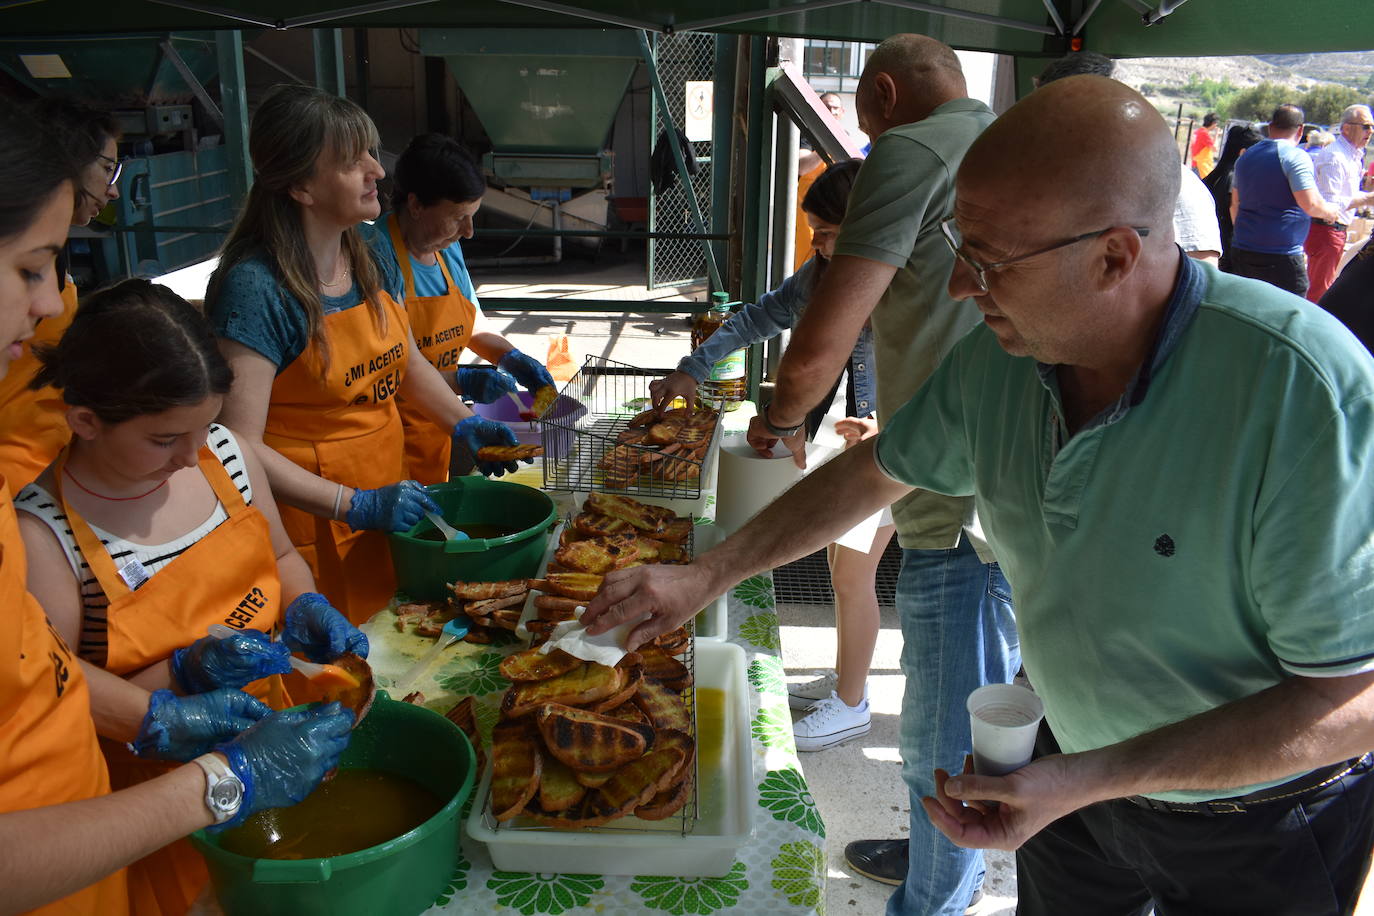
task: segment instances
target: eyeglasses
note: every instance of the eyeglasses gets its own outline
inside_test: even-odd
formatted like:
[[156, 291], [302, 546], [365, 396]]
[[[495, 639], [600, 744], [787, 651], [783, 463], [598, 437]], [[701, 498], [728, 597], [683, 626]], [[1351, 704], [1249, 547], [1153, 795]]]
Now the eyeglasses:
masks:
[[1358, 122], [1344, 122], [1345, 124], [1356, 127], [1363, 131], [1374, 131], [1374, 124]]
[[[1003, 268], [1012, 264], [1074, 244], [1081, 241], [1101, 236], [1116, 226], [1082, 234], [1031, 252], [998, 262], [983, 263], [976, 260], [962, 250], [963, 246], [962, 237], [955, 221], [955, 217], [951, 216], [941, 221], [940, 228], [943, 236], [954, 255], [968, 267], [972, 272], [980, 292], [986, 294], [988, 290], [986, 279], [986, 274]], [[1142, 238], [1150, 235], [1149, 227], [1129, 227]]]
[[123, 163], [121, 160], [113, 159], [102, 154], [96, 154], [98, 159], [110, 164], [105, 167], [109, 175], [107, 182], [107, 187], [115, 185], [122, 173]]

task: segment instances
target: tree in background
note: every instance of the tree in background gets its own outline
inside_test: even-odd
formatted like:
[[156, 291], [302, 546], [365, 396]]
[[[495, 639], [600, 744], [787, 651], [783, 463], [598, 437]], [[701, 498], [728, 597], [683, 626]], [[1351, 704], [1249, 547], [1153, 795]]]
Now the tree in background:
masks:
[[1287, 103], [1296, 104], [1302, 108], [1309, 123], [1328, 125], [1338, 120], [1343, 109], [1352, 104], [1361, 104], [1370, 102], [1367, 91], [1336, 85], [1322, 85], [1303, 93], [1281, 84], [1265, 81], [1255, 86], [1238, 91], [1230, 100], [1229, 110], [1224, 111], [1219, 104], [1216, 108], [1220, 116], [1245, 120], [1266, 121], [1278, 105]]
[[1255, 121], [1267, 121], [1276, 107], [1282, 104], [1302, 104], [1300, 93], [1284, 85], [1271, 82], [1266, 80], [1255, 86], [1242, 90], [1232, 99], [1230, 108], [1226, 116], [1232, 118]]
[[1308, 122], [1323, 125], [1329, 125], [1338, 121], [1344, 108], [1354, 104], [1369, 104], [1369, 92], [1343, 86], [1325, 85], [1316, 87], [1305, 95], [1301, 104]]

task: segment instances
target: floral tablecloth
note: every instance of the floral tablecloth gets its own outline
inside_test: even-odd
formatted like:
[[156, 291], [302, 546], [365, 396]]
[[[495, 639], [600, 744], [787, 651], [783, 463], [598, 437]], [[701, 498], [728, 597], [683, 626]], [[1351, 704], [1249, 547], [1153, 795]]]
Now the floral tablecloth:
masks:
[[[824, 826], [802, 773], [792, 737], [771, 575], [761, 575], [745, 580], [729, 594], [729, 640], [746, 651], [753, 775], [758, 788], [754, 841], [741, 849], [728, 875], [719, 878], [623, 877], [577, 874], [538, 874], [495, 871], [484, 846], [463, 834], [461, 854], [450, 882], [429, 913], [518, 913], [524, 916], [590, 913], [620, 916], [654, 913], [707, 915], [721, 911], [754, 914], [802, 914], [823, 912], [825, 884]], [[416, 683], [428, 707], [442, 714], [464, 695], [475, 695], [480, 728], [487, 735], [498, 717], [497, 703], [507, 684], [498, 671], [499, 661], [516, 646], [481, 646], [459, 642]], [[394, 614], [385, 610], [364, 627], [372, 641], [371, 662], [382, 686], [405, 670], [433, 641], [396, 632]]]

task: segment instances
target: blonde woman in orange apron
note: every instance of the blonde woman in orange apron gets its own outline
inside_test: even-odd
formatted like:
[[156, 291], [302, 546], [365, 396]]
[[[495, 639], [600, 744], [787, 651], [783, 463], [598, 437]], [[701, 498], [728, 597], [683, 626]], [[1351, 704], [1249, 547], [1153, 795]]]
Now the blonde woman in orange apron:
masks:
[[[31, 481], [52, 461], [71, 436], [60, 396], [50, 388], [29, 388], [38, 367], [32, 348], [56, 342], [71, 323], [77, 307], [77, 288], [67, 272], [68, 251], [64, 248], [59, 258], [58, 276], [63, 306], [62, 313], [39, 323], [36, 335], [25, 344], [24, 353], [0, 383], [0, 472], [11, 485], [12, 493]], [[71, 100], [48, 98], [37, 101], [29, 113], [53, 132], [81, 170], [70, 225], [85, 226], [119, 195], [118, 181], [121, 171], [117, 147], [120, 132], [116, 120], [108, 113]]]
[[[533, 394], [541, 387], [555, 384], [544, 365], [520, 352], [506, 338], [483, 328], [483, 317], [459, 243], [473, 236], [473, 220], [487, 186], [480, 169], [467, 150], [450, 137], [433, 133], [414, 138], [396, 162], [393, 178], [395, 211], [363, 228], [363, 235], [385, 261], [394, 264], [404, 278], [406, 309], [418, 353], [454, 383], [455, 389], [468, 400], [490, 404], [520, 386]], [[399, 402], [409, 476], [427, 485], [448, 479], [452, 434], [404, 398]], [[458, 366], [465, 347], [492, 365]]]
[[[151, 703], [146, 690], [88, 667], [78, 660], [27, 589], [27, 559], [8, 485], [0, 481], [0, 644], [6, 648], [0, 655], [0, 880], [6, 910], [69, 916], [128, 913], [124, 865], [192, 831], [219, 823], [227, 826], [264, 807], [279, 805], [311, 791], [346, 746], [352, 714], [324, 707], [316, 712], [261, 715], [253, 699], [229, 700], [226, 692]], [[37, 322], [61, 311], [54, 264], [71, 219], [75, 173], [42, 127], [0, 99], [0, 241], [0, 377], [18, 359]], [[92, 718], [145, 752], [195, 761], [130, 790], [111, 793]], [[118, 683], [118, 703], [94, 705], [87, 673]], [[234, 738], [222, 728], [232, 709], [248, 730]]]
[[[313, 591], [313, 579], [280, 523], [261, 468], [228, 429], [213, 423], [233, 378], [203, 317], [180, 297], [145, 280], [130, 280], [90, 296], [57, 347], [39, 349], [40, 379], [61, 391], [74, 439], [49, 468], [15, 498], [29, 552], [29, 588], [81, 660], [148, 689], [188, 694], [238, 687], [279, 709], [292, 705], [281, 688], [290, 650], [300, 651], [316, 661], [330, 661], [347, 650], [367, 655], [367, 639]], [[138, 914], [184, 913], [208, 879], [201, 857], [183, 841], [139, 862], [129, 869], [130, 901]], [[170, 765], [133, 756], [120, 740], [101, 742], [116, 791], [166, 771]], [[205, 635], [213, 623], [238, 631], [225, 641]], [[275, 644], [267, 634], [284, 624], [284, 641]], [[92, 681], [98, 707], [106, 682]]]
[[[396, 588], [385, 533], [411, 528], [434, 503], [418, 484], [406, 478], [402, 428], [395, 401], [401, 394], [471, 448], [515, 444], [514, 434], [503, 425], [474, 417], [436, 370], [418, 354], [407, 321], [399, 272], [375, 259], [356, 226], [381, 214], [376, 185], [384, 173], [373, 154], [379, 138], [367, 114], [346, 99], [306, 86], [279, 86], [263, 99], [253, 117], [249, 146], [257, 177], [207, 290], [207, 308], [235, 378], [220, 419], [257, 447], [290, 538], [310, 565], [321, 592], [357, 624], [388, 604]], [[507, 470], [506, 465], [478, 464], [484, 474]]]

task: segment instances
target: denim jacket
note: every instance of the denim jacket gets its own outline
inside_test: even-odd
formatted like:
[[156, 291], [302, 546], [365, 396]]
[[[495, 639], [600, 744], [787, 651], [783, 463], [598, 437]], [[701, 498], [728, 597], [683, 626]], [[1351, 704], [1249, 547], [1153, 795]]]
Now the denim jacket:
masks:
[[[757, 302], [745, 305], [695, 350], [679, 362], [677, 369], [691, 376], [699, 383], [708, 378], [713, 364], [731, 352], [774, 337], [798, 323], [814, 291], [819, 267], [816, 257], [812, 257], [776, 289], [764, 294]], [[849, 358], [848, 365], [860, 417], [867, 416], [876, 410], [876, 387], [872, 330], [865, 324]]]

